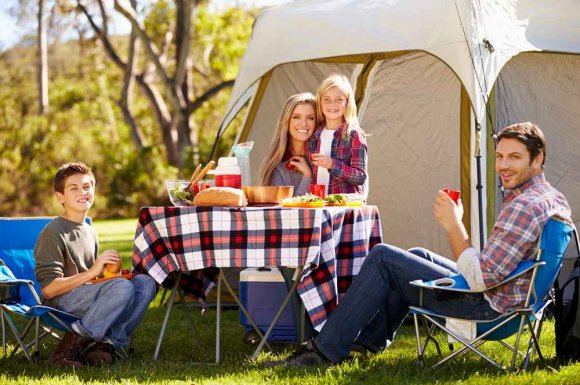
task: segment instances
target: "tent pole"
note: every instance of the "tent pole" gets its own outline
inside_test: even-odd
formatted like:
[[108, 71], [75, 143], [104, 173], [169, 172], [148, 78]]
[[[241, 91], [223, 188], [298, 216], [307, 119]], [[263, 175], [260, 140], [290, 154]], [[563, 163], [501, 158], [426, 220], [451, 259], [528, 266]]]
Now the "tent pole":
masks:
[[483, 188], [481, 170], [481, 151], [480, 147], [481, 143], [481, 126], [476, 120], [475, 124], [476, 132], [476, 154], [475, 156], [476, 160], [477, 182], [476, 188], [478, 196], [478, 210], [479, 232], [479, 238], [480, 252], [483, 248], [484, 243], [484, 239], [483, 206]]

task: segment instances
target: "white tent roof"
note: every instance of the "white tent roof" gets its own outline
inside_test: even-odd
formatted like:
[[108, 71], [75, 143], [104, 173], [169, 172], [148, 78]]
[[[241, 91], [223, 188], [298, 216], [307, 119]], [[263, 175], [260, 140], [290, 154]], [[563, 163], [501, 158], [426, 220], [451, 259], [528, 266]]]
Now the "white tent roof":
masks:
[[[267, 72], [279, 64], [304, 60], [366, 53], [423, 50], [432, 54], [446, 63], [462, 82], [470, 97], [478, 118], [483, 116], [482, 92], [489, 94], [485, 86], [493, 84], [500, 70], [510, 58], [524, 51], [544, 50], [580, 53], [580, 3], [576, 0], [560, 0], [556, 3], [539, 0], [376, 0], [300, 0], [266, 10], [257, 19], [252, 37], [247, 47], [227, 110], [232, 108], [248, 88]], [[486, 38], [495, 49], [492, 54], [484, 47], [482, 43]], [[483, 64], [485, 77], [480, 73]]]

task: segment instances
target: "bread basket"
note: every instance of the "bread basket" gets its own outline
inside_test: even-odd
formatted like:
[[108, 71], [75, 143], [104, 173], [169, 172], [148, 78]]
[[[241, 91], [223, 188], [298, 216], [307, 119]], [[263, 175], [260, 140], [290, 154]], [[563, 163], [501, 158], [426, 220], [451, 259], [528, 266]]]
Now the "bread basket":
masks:
[[244, 186], [242, 188], [248, 200], [249, 204], [277, 204], [281, 200], [293, 196], [294, 188], [293, 186]]

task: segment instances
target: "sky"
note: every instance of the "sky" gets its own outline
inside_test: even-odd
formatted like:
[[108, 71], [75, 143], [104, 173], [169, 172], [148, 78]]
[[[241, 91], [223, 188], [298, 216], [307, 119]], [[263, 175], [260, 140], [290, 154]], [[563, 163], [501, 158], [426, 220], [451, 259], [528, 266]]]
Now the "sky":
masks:
[[[13, 6], [18, 0], [0, 0], [0, 52], [12, 46], [20, 39], [22, 31], [18, 28], [16, 18], [9, 15], [8, 11], [9, 7]], [[222, 7], [239, 5], [243, 5], [260, 7], [281, 4], [292, 0], [210, 0], [217, 8]], [[122, 28], [126, 28], [127, 33], [129, 29], [127, 24], [120, 18], [121, 23], [118, 24], [119, 33], [124, 33]]]

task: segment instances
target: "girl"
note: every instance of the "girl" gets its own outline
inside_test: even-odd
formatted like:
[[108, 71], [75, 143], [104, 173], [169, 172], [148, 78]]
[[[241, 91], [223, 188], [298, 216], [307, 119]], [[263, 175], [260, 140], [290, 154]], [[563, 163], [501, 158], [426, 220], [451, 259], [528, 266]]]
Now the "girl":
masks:
[[360, 128], [357, 117], [357, 110], [354, 98], [354, 92], [347, 78], [343, 75], [333, 74], [326, 78], [319, 86], [316, 97], [318, 128], [307, 144], [307, 153], [309, 154], [315, 183], [326, 185], [326, 194], [349, 193], [359, 193], [366, 198], [367, 170], [367, 145], [364, 131]]
[[301, 93], [292, 96], [286, 101], [278, 121], [275, 135], [259, 172], [260, 185], [289, 186], [294, 186], [294, 196], [302, 195], [308, 192], [309, 185], [312, 181], [312, 171], [305, 157], [307, 140], [311, 137], [316, 127], [316, 106], [314, 96], [310, 93]]

